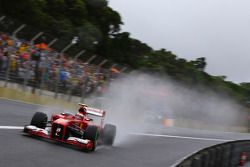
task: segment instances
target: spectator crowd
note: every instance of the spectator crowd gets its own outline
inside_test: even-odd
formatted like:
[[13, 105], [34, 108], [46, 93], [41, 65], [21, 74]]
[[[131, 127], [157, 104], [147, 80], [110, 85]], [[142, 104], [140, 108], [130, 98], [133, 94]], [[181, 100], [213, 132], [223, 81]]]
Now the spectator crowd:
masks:
[[0, 33], [0, 74], [2, 74], [2, 79], [6, 79], [4, 77], [6, 73], [9, 73], [13, 80], [23, 82], [27, 81], [28, 85], [30, 82], [33, 87], [41, 88], [50, 91], [54, 91], [58, 85], [59, 92], [66, 93], [72, 93], [72, 94], [88, 96], [94, 93], [100, 95], [106, 92], [109, 84], [113, 79], [119, 75], [119, 71], [115, 70], [105, 69], [101, 68], [97, 65], [89, 64], [79, 59], [76, 60], [72, 57], [60, 54], [52, 49], [47, 47], [48, 46], [44, 43], [33, 45], [29, 42], [23, 40], [17, 39], [13, 39], [9, 36], [3, 33]]

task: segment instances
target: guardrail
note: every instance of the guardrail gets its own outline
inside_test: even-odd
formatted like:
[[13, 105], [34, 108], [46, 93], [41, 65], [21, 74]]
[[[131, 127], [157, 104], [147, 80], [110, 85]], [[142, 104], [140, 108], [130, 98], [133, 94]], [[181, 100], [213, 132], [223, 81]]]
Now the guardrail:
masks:
[[234, 141], [221, 144], [220, 144], [206, 148], [197, 152], [190, 156], [186, 158], [175, 167], [243, 167], [246, 162], [250, 160], [249, 158], [250, 152], [250, 140], [241, 140], [239, 141]]

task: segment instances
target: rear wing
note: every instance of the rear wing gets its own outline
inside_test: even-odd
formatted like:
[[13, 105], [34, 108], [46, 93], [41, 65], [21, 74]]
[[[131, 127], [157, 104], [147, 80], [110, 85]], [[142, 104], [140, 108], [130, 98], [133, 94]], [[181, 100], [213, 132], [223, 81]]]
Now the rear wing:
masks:
[[79, 103], [79, 105], [86, 108], [86, 113], [92, 115], [100, 117], [104, 117], [105, 115], [105, 111], [100, 109], [93, 108], [89, 107], [85, 104], [81, 103]]
[[87, 107], [87, 109], [86, 113], [92, 115], [100, 117], [104, 117], [105, 115], [105, 111], [100, 109], [93, 108]]

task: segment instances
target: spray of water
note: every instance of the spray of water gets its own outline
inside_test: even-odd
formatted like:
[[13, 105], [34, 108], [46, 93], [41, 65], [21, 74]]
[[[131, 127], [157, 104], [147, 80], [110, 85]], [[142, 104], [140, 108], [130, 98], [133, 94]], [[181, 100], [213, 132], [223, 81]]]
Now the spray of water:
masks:
[[242, 111], [242, 107], [233, 100], [223, 95], [220, 95], [205, 88], [189, 88], [179, 84], [167, 78], [135, 72], [127, 76], [117, 80], [112, 83], [109, 91], [105, 96], [101, 106], [107, 110], [107, 122], [110, 122], [116, 125], [118, 129], [118, 136], [117, 141], [120, 142], [129, 141], [129, 137], [125, 134], [136, 132], [147, 132], [156, 124], [161, 125], [162, 118], [167, 118], [174, 119], [175, 125], [176, 126], [191, 128], [195, 128], [230, 131], [233, 127], [244, 126], [245, 124], [244, 120], [247, 116]]
[[[174, 119], [174, 126], [193, 128], [197, 128], [217, 130], [230, 130], [230, 127], [240, 126], [244, 126], [245, 122], [243, 121], [246, 117], [242, 111], [242, 107], [228, 97], [213, 92], [205, 88], [192, 88], [181, 85], [167, 78], [135, 72], [116, 80], [111, 83], [108, 93], [102, 98], [92, 98], [86, 99], [86, 103], [106, 110], [107, 112], [106, 123], [111, 123], [117, 126], [117, 133], [116, 144], [131, 142], [130, 139], [129, 133], [138, 132], [142, 132], [152, 131], [152, 127], [156, 125], [160, 128], [164, 128], [161, 123], [163, 118], [167, 118]], [[43, 108], [41, 110], [49, 115], [56, 112], [65, 112], [65, 109]], [[77, 111], [70, 111], [74, 113]]]

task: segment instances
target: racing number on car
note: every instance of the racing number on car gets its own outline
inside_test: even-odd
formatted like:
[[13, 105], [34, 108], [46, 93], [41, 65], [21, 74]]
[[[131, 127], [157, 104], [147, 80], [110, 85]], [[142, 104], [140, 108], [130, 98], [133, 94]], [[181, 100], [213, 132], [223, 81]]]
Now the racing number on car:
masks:
[[56, 131], [55, 135], [58, 136], [60, 136], [61, 128], [59, 126], [56, 130]]

